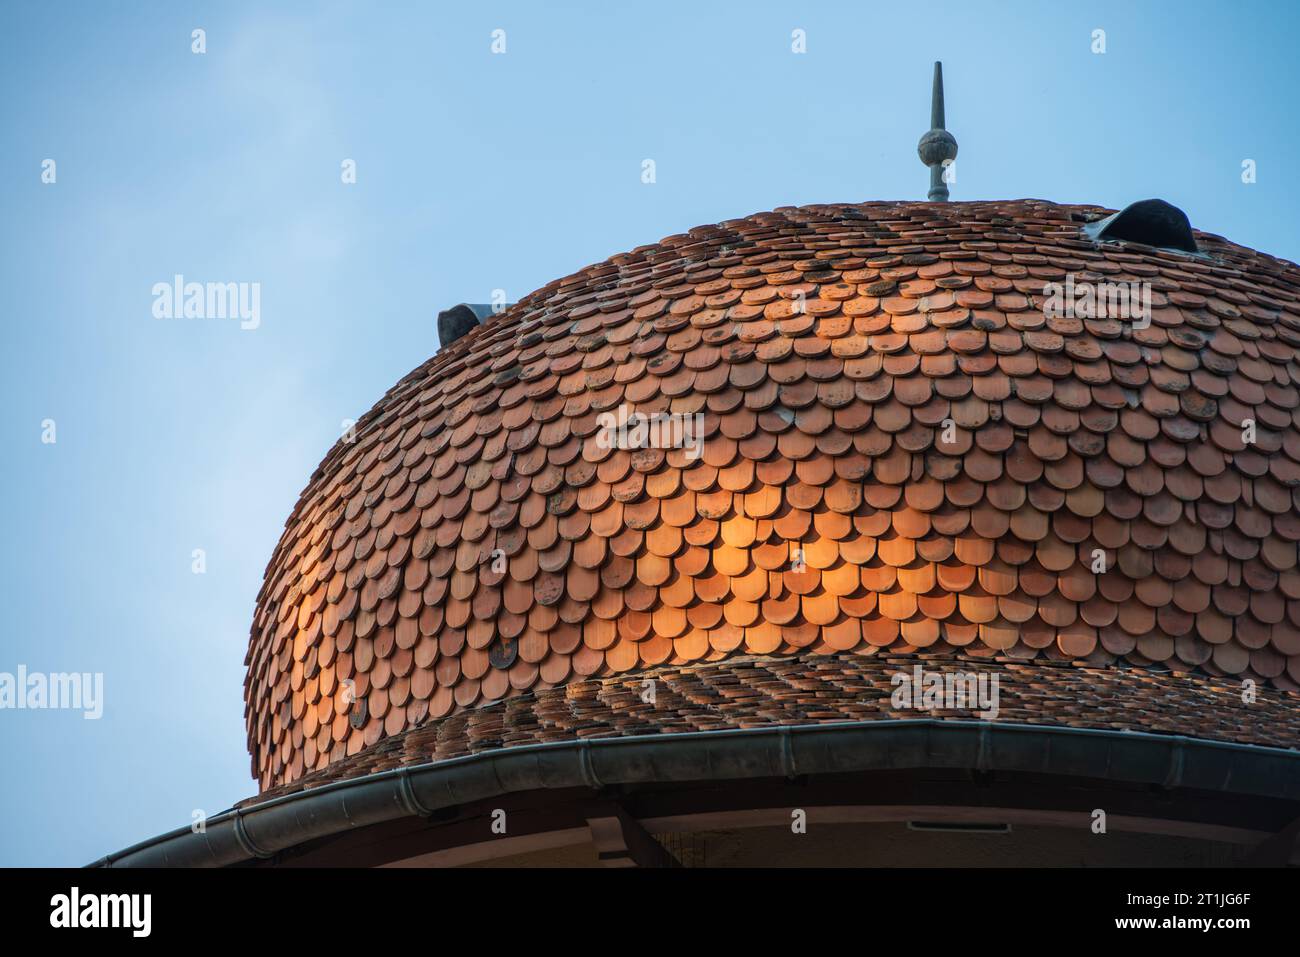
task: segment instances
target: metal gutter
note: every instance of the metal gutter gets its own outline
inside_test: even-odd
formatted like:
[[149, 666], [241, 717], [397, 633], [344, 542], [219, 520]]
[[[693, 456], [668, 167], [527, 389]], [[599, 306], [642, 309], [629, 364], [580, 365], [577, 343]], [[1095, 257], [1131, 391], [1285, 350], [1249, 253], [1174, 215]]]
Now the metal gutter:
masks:
[[892, 769], [935, 768], [1019, 771], [1300, 800], [1300, 751], [1150, 733], [933, 719], [870, 721], [596, 739], [523, 746], [396, 769], [281, 796], [253, 806], [227, 811], [208, 820], [203, 834], [182, 827], [98, 860], [90, 867], [174, 867], [227, 866], [270, 857], [301, 844], [343, 832], [507, 794], [545, 789], [830, 774]]

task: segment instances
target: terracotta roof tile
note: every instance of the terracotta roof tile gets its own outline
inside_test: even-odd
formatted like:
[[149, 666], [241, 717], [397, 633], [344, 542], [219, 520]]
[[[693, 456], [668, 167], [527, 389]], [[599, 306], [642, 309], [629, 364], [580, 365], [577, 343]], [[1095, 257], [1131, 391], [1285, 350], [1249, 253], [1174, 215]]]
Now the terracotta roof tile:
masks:
[[[1021, 202], [790, 207], [664, 239], [543, 287], [404, 377], [325, 458], [290, 517], [259, 596], [247, 659], [246, 714], [254, 771], [263, 790], [536, 740], [861, 717], [875, 706], [847, 689], [882, 684], [880, 650], [963, 652], [1055, 689], [1011, 703], [1008, 719], [1128, 726], [1292, 746], [1300, 744], [1294, 698], [1300, 686], [1300, 418], [1300, 268], [1202, 234], [1203, 259], [1084, 241], [1079, 226], [1105, 210]], [[1152, 285], [1152, 325], [1044, 314], [1046, 281], [1149, 280]], [[602, 446], [599, 414], [617, 411], [703, 413], [702, 451]], [[1273, 690], [1266, 709], [1208, 705], [1203, 694], [1247, 677]], [[672, 691], [671, 707], [645, 710], [632, 683], [650, 668]]]
[[[1262, 665], [1266, 671], [1278, 671], [1283, 655], [1267, 649], [1251, 653], [1232, 644], [1209, 645], [1192, 636], [1155, 636], [1146, 646], [1154, 652], [1172, 644], [1171, 672], [1060, 659], [1088, 657], [1099, 645], [1108, 654], [1131, 654], [1138, 643], [1130, 635], [1118, 642], [1108, 629], [1070, 628], [1057, 636], [1057, 659], [1025, 661], [1013, 651], [1022, 647], [1031, 658], [1053, 639], [1041, 626], [978, 625], [979, 641], [1021, 640], [1010, 655], [990, 659], [952, 653], [956, 643], [968, 640], [949, 627], [947, 653], [933, 654], [924, 642], [944, 639], [912, 632], [923, 652], [907, 656], [883, 653], [873, 644], [862, 645], [862, 633], [841, 623], [826, 633], [828, 654], [802, 654], [785, 658], [741, 656], [715, 663], [657, 662], [655, 704], [642, 701], [643, 684], [638, 676], [585, 677], [557, 655], [554, 664], [543, 663], [531, 690], [384, 736], [372, 746], [307, 772], [244, 802], [243, 806], [354, 777], [507, 747], [586, 738], [911, 717], [937, 717], [954, 720], [976, 717], [970, 710], [897, 712], [889, 707], [893, 675], [914, 665], [999, 675], [999, 721], [1133, 730], [1286, 747], [1300, 738], [1300, 713], [1293, 694], [1264, 690], [1254, 708], [1241, 709], [1239, 686], [1233, 681], [1188, 672], [1198, 665], [1220, 661], [1222, 670]], [[881, 640], [897, 636], [897, 623], [891, 623]], [[316, 741], [304, 736], [304, 754], [311, 754]], [[867, 619], [868, 641], [880, 631]], [[698, 637], [693, 652], [702, 653], [703, 639]], [[683, 646], [680, 638], [672, 645], [679, 654]]]

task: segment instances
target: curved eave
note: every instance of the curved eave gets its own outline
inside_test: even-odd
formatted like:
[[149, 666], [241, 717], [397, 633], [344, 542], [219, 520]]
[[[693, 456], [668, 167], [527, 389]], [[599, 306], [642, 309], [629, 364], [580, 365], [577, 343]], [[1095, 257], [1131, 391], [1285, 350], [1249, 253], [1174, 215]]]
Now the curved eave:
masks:
[[230, 810], [209, 820], [202, 834], [184, 827], [110, 855], [90, 866], [165, 867], [229, 866], [267, 858], [311, 841], [402, 818], [428, 815], [444, 808], [513, 793], [561, 788], [782, 777], [920, 768], [1025, 772], [1300, 801], [1300, 752], [1164, 735], [972, 721], [913, 719], [612, 738], [523, 746], [383, 772], [287, 795], [248, 808]]

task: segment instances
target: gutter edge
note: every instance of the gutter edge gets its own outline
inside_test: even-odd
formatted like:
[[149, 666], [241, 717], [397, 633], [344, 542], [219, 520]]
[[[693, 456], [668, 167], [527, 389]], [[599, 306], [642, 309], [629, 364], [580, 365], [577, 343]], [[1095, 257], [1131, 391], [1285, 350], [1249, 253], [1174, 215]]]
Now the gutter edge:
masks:
[[1021, 770], [1244, 793], [1300, 800], [1300, 751], [1142, 732], [926, 718], [845, 722], [579, 740], [520, 746], [394, 769], [287, 794], [250, 807], [237, 807], [208, 819], [204, 833], [184, 826], [107, 855], [88, 867], [229, 866], [267, 858], [311, 840], [407, 816], [429, 816], [441, 808], [520, 791], [584, 786], [596, 789], [618, 784], [772, 777], [918, 767], [969, 767], [984, 770]]

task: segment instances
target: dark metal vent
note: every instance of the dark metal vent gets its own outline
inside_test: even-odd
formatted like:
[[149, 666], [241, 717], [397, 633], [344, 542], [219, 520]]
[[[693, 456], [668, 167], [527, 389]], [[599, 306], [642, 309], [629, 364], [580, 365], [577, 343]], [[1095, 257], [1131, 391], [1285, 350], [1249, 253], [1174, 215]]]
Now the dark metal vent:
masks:
[[440, 348], [448, 345], [462, 337], [487, 320], [493, 313], [493, 306], [489, 304], [480, 304], [462, 303], [440, 312], [438, 316], [438, 331]]
[[1183, 211], [1163, 200], [1150, 199], [1131, 204], [1123, 210], [1097, 222], [1086, 225], [1083, 232], [1094, 240], [1124, 241], [1139, 243], [1158, 248], [1173, 249], [1194, 253], [1198, 251], [1189, 220]]

